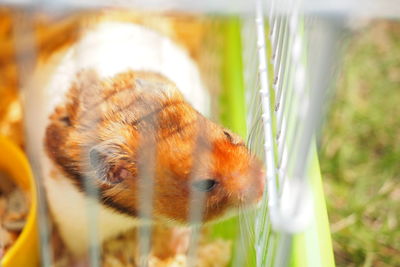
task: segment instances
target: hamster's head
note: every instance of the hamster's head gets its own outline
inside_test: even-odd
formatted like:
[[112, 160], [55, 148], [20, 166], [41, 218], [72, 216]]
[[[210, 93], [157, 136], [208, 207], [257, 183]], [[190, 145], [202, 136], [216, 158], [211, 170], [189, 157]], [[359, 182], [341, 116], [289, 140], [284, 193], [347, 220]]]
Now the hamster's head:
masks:
[[[78, 186], [84, 184], [82, 180], [88, 179], [98, 190], [101, 202], [110, 208], [133, 217], [150, 216], [156, 220], [175, 222], [185, 224], [200, 218], [205, 223], [222, 217], [238, 207], [257, 204], [261, 199], [264, 191], [265, 177], [262, 164], [247, 148], [239, 136], [204, 117], [187, 103], [173, 83], [158, 74], [135, 72], [128, 72], [115, 77], [110, 81], [104, 82], [90, 76], [90, 82], [78, 83], [74, 86], [78, 100], [71, 94], [69, 104], [57, 111], [65, 115], [52, 115], [52, 122], [48, 128], [46, 135], [47, 151], [50, 156], [74, 181]], [[85, 93], [80, 92], [81, 86], [87, 89]], [[87, 88], [92, 88], [92, 92], [88, 95]]]
[[247, 206], [255, 204], [261, 200], [264, 189], [264, 173], [261, 163], [249, 152], [241, 138], [227, 129], [220, 126], [210, 121], [187, 106], [176, 107], [187, 110], [179, 113], [188, 112], [187, 117], [193, 116], [191, 123], [183, 123], [188, 126], [181, 128], [181, 133], [175, 136], [170, 136], [170, 140], [162, 139], [158, 147], [160, 153], [157, 160], [157, 172], [154, 197], [155, 201], [155, 209], [159, 215], [165, 218], [173, 218], [179, 222], [187, 222], [191, 217], [193, 221], [199, 218], [206, 222], [223, 217], [239, 207]]

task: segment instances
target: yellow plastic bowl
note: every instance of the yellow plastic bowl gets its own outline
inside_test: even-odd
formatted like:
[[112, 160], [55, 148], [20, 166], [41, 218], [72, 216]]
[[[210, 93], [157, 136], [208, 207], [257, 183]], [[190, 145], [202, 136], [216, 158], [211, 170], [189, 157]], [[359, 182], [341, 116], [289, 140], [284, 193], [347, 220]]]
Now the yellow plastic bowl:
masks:
[[0, 267], [34, 267], [38, 266], [39, 259], [38, 250], [38, 239], [37, 216], [37, 206], [36, 189], [31, 169], [29, 164], [23, 152], [7, 138], [0, 136], [0, 170], [3, 170], [8, 173], [15, 183], [22, 189], [23, 189], [30, 199], [30, 205], [26, 223], [24, 228], [16, 241], [6, 253], [0, 262]]

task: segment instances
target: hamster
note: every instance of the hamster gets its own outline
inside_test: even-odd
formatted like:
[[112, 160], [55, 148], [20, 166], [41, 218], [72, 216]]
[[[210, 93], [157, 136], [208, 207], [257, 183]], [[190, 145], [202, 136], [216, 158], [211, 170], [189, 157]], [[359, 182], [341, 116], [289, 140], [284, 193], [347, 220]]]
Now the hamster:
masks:
[[204, 115], [209, 114], [209, 96], [201, 81], [198, 69], [185, 50], [166, 37], [139, 25], [121, 22], [101, 22], [96, 26], [85, 32], [79, 40], [64, 51], [54, 54], [36, 70], [23, 94], [28, 149], [41, 166], [40, 173], [43, 180], [51, 213], [68, 248], [76, 255], [83, 255], [88, 250], [90, 221], [87, 206], [93, 196], [86, 189], [92, 186], [97, 194], [97, 204], [98, 240], [102, 242], [147, 221], [139, 217], [139, 201], [140, 181], [152, 179], [153, 191], [151, 215], [154, 221], [185, 225], [189, 224], [190, 201], [191, 191], [204, 193], [203, 223], [220, 218], [237, 206], [255, 204], [261, 199], [264, 188], [264, 176], [262, 164], [250, 153], [239, 136], [209, 120]]

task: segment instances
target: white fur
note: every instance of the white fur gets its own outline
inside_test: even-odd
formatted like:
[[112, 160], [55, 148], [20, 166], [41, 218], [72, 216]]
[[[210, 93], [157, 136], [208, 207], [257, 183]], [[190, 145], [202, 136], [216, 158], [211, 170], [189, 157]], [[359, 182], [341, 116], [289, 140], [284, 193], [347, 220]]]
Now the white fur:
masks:
[[116, 212], [98, 203], [93, 201], [79, 192], [75, 186], [66, 178], [61, 176], [57, 179], [51, 178], [45, 179], [45, 185], [50, 208], [54, 214], [54, 219], [59, 228], [60, 233], [65, 243], [74, 254], [79, 255], [85, 252], [88, 248], [91, 240], [94, 236], [94, 242], [101, 242], [126, 231], [136, 226], [139, 222], [125, 215]]
[[[56, 106], [62, 102], [76, 75], [80, 70], [90, 68], [95, 70], [101, 78], [106, 78], [128, 70], [137, 70], [154, 71], [164, 75], [174, 82], [185, 97], [195, 108], [205, 115], [209, 113], [209, 97], [202, 85], [199, 73], [194, 63], [184, 50], [167, 38], [144, 27], [128, 23], [103, 22], [66, 51], [52, 57], [34, 73], [31, 82], [23, 92], [28, 151], [32, 160], [39, 160], [40, 166], [40, 175], [44, 182], [50, 208], [64, 240], [70, 249], [77, 254], [84, 253], [88, 246], [89, 227], [93, 227], [88, 219], [92, 214], [87, 213], [88, 200], [71, 182], [60, 173], [54, 178], [50, 174], [55, 168], [44, 152], [44, 135], [48, 122], [48, 118]], [[99, 240], [103, 241], [134, 226], [138, 222], [124, 215], [117, 214], [101, 204], [99, 211]]]
[[49, 82], [47, 89], [51, 95], [49, 95], [49, 100], [53, 102], [48, 107], [50, 112], [69, 88], [75, 77], [76, 73], [83, 69], [93, 69], [99, 74], [100, 78], [107, 78], [128, 70], [137, 70], [152, 71], [160, 73], [164, 75], [174, 82], [185, 97], [194, 107], [204, 115], [208, 115], [209, 111], [209, 98], [204, 88], [197, 68], [195, 64], [185, 51], [169, 39], [153, 31], [138, 25], [126, 23], [103, 22], [95, 29], [85, 35], [83, 39], [66, 52], [60, 63], [55, 66], [55, 70]]

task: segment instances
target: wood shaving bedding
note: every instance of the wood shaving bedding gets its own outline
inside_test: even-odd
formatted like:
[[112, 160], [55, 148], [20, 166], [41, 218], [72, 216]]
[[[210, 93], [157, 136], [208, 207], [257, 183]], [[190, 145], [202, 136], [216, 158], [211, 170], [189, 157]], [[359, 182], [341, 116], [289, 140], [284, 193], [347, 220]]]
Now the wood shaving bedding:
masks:
[[[140, 260], [145, 262], [148, 267], [183, 267], [188, 266], [188, 259], [187, 255], [179, 254], [172, 258], [160, 259], [151, 254], [145, 259], [139, 258], [138, 254], [136, 238], [137, 234], [137, 229], [133, 229], [126, 233], [108, 241], [103, 245], [100, 257], [101, 267], [138, 267]], [[219, 239], [211, 241], [203, 239], [200, 242], [196, 255], [195, 264], [196, 267], [221, 267], [228, 266], [231, 256], [232, 241]], [[79, 259], [75, 259], [68, 252], [62, 243], [61, 239], [58, 238], [52, 243], [53, 249], [62, 247], [63, 252], [55, 257], [54, 267], [85, 267], [90, 266], [88, 258]], [[53, 232], [53, 236], [58, 234]]]
[[22, 230], [25, 225], [28, 211], [28, 202], [27, 198], [21, 189], [20, 189], [12, 182], [7, 173], [0, 171], [0, 259], [4, 256], [6, 252], [13, 244], [17, 239]]

